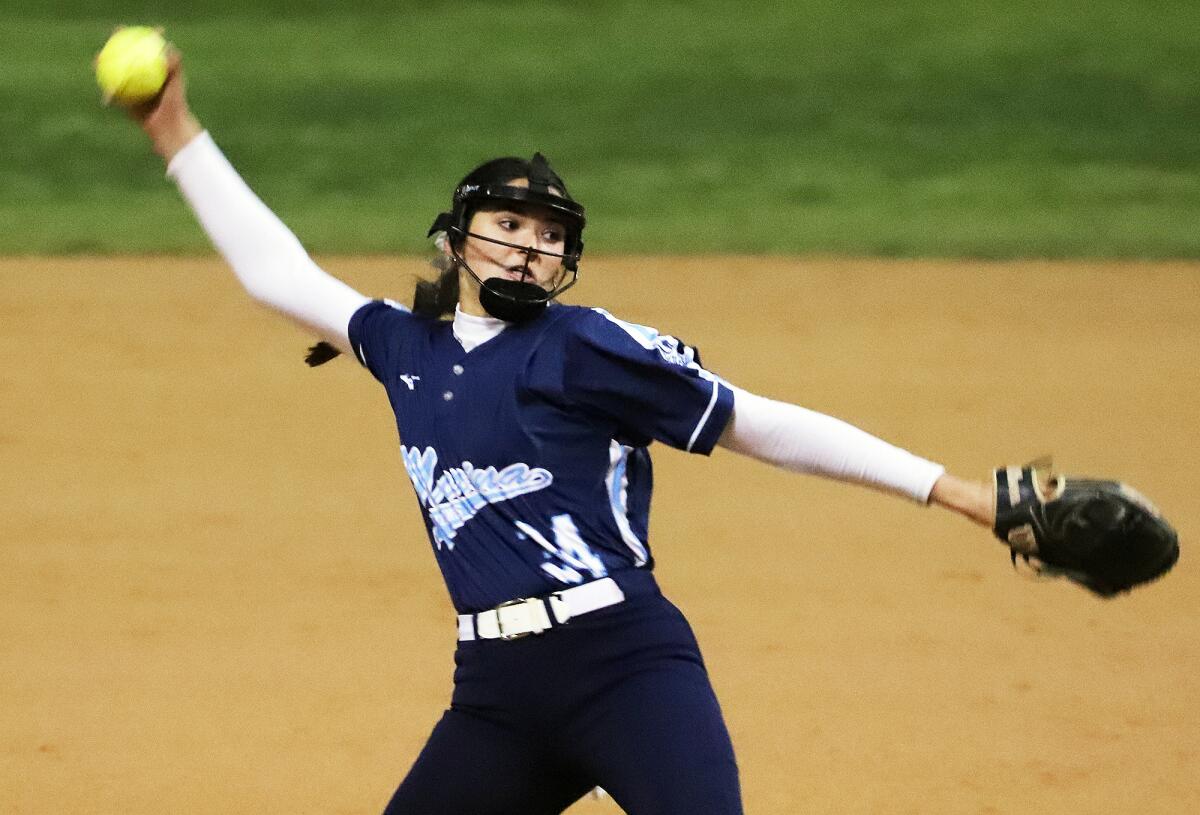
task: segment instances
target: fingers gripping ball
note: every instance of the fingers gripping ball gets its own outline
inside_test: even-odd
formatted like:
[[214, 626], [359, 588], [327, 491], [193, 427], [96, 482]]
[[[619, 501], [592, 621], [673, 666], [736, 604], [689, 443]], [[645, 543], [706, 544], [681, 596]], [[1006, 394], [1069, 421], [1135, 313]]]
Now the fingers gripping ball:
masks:
[[1036, 469], [1028, 466], [994, 470], [996, 509], [994, 533], [1011, 548], [1014, 564], [1019, 556], [1047, 576], [1063, 576], [1104, 597], [1110, 597], [1162, 576], [1174, 566], [1180, 554], [1176, 532], [1148, 500], [1127, 485], [1114, 481], [1053, 476], [1048, 486], [1043, 484]]
[[141, 103], [153, 98], [161, 89], [167, 77], [168, 65], [166, 41], [158, 30], [144, 26], [120, 28], [109, 38], [96, 58], [95, 68], [97, 81], [102, 91], [105, 104], [114, 103], [125, 106]]

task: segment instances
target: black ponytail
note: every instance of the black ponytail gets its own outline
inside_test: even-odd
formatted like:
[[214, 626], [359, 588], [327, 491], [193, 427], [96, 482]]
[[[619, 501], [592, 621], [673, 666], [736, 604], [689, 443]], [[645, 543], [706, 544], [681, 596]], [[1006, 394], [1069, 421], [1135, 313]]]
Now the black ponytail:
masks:
[[434, 319], [453, 314], [459, 299], [459, 284], [458, 265], [453, 259], [446, 257], [438, 257], [431, 263], [440, 272], [435, 280], [419, 280], [415, 285], [412, 310], [414, 314]]

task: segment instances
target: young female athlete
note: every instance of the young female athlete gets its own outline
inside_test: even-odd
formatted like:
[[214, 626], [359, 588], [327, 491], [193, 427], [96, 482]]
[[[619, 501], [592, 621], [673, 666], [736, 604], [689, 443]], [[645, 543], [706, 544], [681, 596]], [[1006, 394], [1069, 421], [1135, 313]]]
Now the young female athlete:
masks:
[[647, 535], [651, 474], [648, 446], [653, 440], [705, 455], [717, 445], [774, 465], [858, 483], [950, 509], [988, 526], [993, 514], [990, 485], [969, 482], [835, 419], [740, 390], [702, 367], [693, 349], [652, 329], [624, 322], [602, 310], [556, 304], [553, 297], [573, 282], [583, 245], [584, 211], [542, 157], [489, 161], [467, 176], [433, 226], [445, 260], [439, 280], [418, 286], [413, 309], [365, 297], [318, 268], [290, 232], [244, 183], [188, 109], [179, 58], [175, 54], [165, 91], [154, 102], [133, 112], [206, 232], [251, 295], [291, 318], [341, 352], [351, 353], [384, 385], [396, 416], [404, 465], [419, 499], [433, 551], [459, 616], [453, 700], [385, 811], [391, 815], [533, 815], [560, 812], [597, 785], [632, 815], [722, 815], [742, 811], [733, 749], [695, 640], [682, 614], [658, 592]]

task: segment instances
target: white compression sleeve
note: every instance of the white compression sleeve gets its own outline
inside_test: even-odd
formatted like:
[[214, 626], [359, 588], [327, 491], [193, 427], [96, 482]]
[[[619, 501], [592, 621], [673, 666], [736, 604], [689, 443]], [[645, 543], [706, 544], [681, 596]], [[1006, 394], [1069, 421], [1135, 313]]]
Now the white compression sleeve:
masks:
[[167, 167], [167, 176], [174, 180], [208, 236], [252, 297], [294, 319], [344, 351], [349, 351], [348, 324], [353, 313], [369, 299], [319, 268], [294, 235], [250, 189], [205, 130], [177, 153]]
[[867, 485], [903, 496], [926, 504], [934, 484], [945, 471], [944, 467], [911, 454], [838, 419], [791, 404], [768, 399], [735, 387], [734, 413], [719, 442], [723, 447], [784, 468]]

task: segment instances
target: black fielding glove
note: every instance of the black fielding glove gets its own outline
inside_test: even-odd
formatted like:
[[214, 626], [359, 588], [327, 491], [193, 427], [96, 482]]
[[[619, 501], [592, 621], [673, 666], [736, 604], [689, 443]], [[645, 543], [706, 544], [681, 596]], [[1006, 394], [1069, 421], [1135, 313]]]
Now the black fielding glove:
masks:
[[996, 513], [993, 531], [1000, 540], [1009, 545], [1014, 564], [1019, 556], [1043, 575], [1066, 577], [1102, 597], [1111, 597], [1158, 578], [1171, 569], [1180, 557], [1177, 533], [1152, 504], [1132, 488], [1115, 481], [1050, 476], [1047, 485], [1042, 484], [1034, 466], [999, 468], [993, 473]]

